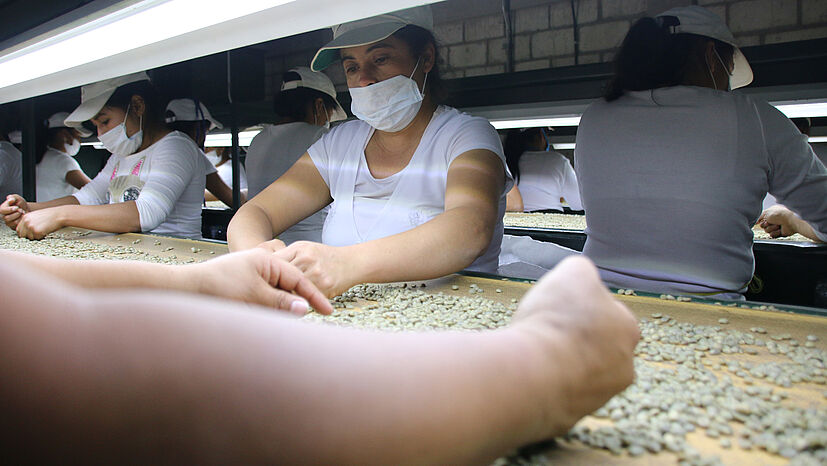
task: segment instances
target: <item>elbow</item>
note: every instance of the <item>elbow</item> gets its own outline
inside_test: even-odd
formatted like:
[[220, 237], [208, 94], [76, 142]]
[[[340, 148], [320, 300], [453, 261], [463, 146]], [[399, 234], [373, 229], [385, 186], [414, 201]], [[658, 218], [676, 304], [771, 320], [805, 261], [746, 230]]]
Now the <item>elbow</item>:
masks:
[[495, 221], [485, 221], [482, 219], [477, 219], [468, 225], [468, 235], [463, 238], [462, 256], [462, 269], [470, 266], [474, 261], [485, 253], [491, 243], [494, 233], [495, 225]]

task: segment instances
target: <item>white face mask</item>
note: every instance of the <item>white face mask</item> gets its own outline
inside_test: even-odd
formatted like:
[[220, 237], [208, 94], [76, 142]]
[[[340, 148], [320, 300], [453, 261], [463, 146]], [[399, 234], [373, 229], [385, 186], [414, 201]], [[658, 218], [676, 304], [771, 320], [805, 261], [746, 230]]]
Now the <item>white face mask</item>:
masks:
[[103, 146], [114, 155], [123, 156], [127, 156], [135, 153], [142, 143], [142, 115], [140, 118], [139, 129], [131, 138], [127, 134], [125, 124], [130, 107], [128, 106], [126, 114], [122, 123], [103, 134], [98, 137]]
[[81, 145], [80, 140], [74, 138], [71, 144], [66, 144], [65, 147], [65, 152], [67, 155], [74, 156], [79, 152]]
[[[410, 78], [401, 75], [367, 86], [359, 88], [348, 88], [352, 99], [351, 110], [356, 117], [378, 130], [389, 132], [397, 132], [408, 126], [413, 120], [420, 109], [424, 94], [420, 91], [416, 82], [411, 78], [419, 65], [419, 59]], [[427, 82], [427, 72], [424, 80]]]

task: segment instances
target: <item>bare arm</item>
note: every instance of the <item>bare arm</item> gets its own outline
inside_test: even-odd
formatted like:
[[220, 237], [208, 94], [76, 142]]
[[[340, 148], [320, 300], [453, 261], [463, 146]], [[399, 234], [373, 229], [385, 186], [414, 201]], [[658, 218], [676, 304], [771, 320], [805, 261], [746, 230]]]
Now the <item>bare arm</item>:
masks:
[[87, 176], [80, 170], [73, 170], [66, 173], [65, 180], [76, 189], [80, 189], [92, 180]]
[[461, 270], [469, 265], [484, 252], [490, 243], [497, 220], [498, 203], [505, 177], [503, 165], [494, 153], [484, 150], [472, 150], [456, 158], [449, 168], [445, 200], [445, 211], [431, 220], [413, 229], [391, 236], [346, 247], [334, 247], [308, 242], [296, 242], [275, 254], [296, 265], [330, 296], [339, 294], [355, 284], [369, 282], [388, 282], [434, 278]]
[[33, 239], [41, 239], [48, 234], [61, 228], [70, 226], [114, 233], [135, 232], [141, 231], [140, 216], [135, 201], [130, 201], [121, 203], [98, 205], [68, 205], [38, 210], [25, 214], [20, 221], [16, 229], [18, 236]]
[[[205, 197], [207, 201], [214, 201], [218, 200], [229, 206], [233, 206], [233, 195], [232, 188], [227, 185], [220, 177], [217, 172], [206, 175], [206, 190]], [[246, 191], [241, 191], [240, 194], [241, 195], [240, 204], [244, 204], [247, 200]]]
[[816, 242], [822, 243], [824, 242], [816, 233], [812, 226], [786, 207], [780, 204], [776, 204], [764, 211], [759, 218], [758, 223], [770, 236], [774, 238], [790, 236], [797, 233], [802, 235]]
[[249, 201], [233, 216], [228, 228], [228, 245], [231, 251], [249, 249], [271, 240], [279, 234], [298, 222], [311, 215], [332, 201], [329, 189], [309, 155], [305, 153], [286, 173]]
[[333, 311], [329, 302], [298, 269], [276, 258], [264, 251], [258, 249], [241, 253], [226, 255], [201, 263], [183, 266], [159, 264], [134, 261], [73, 261], [0, 250], [0, 259], [31, 268], [41, 275], [48, 276], [85, 288], [112, 289], [141, 288], [197, 293], [253, 303], [270, 307], [304, 313], [308, 308], [308, 303], [321, 312], [327, 314]]
[[512, 188], [507, 194], [506, 201], [506, 211], [511, 212], [523, 212], [524, 210], [523, 200], [520, 192], [516, 184]]
[[585, 258], [569, 259], [525, 297], [512, 328], [478, 333], [385, 334], [306, 324], [275, 314], [237, 308], [228, 303], [175, 294], [136, 292], [86, 292], [55, 281], [44, 283], [26, 269], [0, 262], [1, 292], [12, 295], [0, 320], [0, 396], [0, 415], [15, 428], [7, 435], [8, 457], [34, 462], [73, 458], [80, 461], [111, 462], [125, 458], [138, 462], [457, 464], [488, 462], [517, 446], [564, 433], [578, 418], [595, 409], [633, 380], [632, 353], [638, 336], [632, 316], [610, 296]]

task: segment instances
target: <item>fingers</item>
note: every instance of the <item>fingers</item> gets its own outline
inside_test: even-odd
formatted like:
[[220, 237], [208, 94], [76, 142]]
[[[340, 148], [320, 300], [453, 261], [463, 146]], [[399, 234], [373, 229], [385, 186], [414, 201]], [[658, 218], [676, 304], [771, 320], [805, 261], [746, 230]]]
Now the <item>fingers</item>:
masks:
[[[302, 315], [307, 312], [307, 302], [319, 312], [326, 315], [331, 314], [333, 310], [332, 306], [323, 293], [295, 266], [278, 257], [277, 253], [269, 257], [270, 264], [270, 285], [288, 291], [292, 291], [297, 295], [305, 299]], [[297, 296], [291, 295], [293, 301], [298, 301]], [[282, 309], [292, 309], [289, 305]], [[296, 304], [296, 306], [301, 306], [301, 304]]]
[[308, 302], [304, 299], [286, 291], [274, 288], [264, 286], [261, 292], [261, 304], [265, 305], [272, 308], [284, 310], [300, 317], [305, 315], [309, 309]]

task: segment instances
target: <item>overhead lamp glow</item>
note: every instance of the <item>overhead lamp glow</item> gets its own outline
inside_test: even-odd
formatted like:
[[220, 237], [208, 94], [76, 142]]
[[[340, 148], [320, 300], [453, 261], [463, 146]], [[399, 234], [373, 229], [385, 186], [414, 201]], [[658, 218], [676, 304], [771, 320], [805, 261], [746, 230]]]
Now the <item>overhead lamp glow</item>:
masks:
[[508, 129], [521, 128], [544, 127], [578, 126], [581, 117], [578, 115], [571, 115], [567, 116], [563, 116], [547, 118], [520, 119], [518, 120], [490, 120], [495, 129]]
[[138, 4], [118, 11], [12, 53], [0, 58], [0, 88], [17, 84], [142, 47], [291, 2], [296, 0], [248, 0], [229, 3], [223, 0], [146, 0]]
[[816, 137], [809, 137], [808, 141], [810, 142], [808, 143], [827, 143], [827, 136], [818, 136]]
[[552, 147], [556, 150], [571, 150], [575, 149], [575, 143], [554, 143]]
[[827, 102], [818, 102], [814, 103], [808, 103], [772, 104], [789, 118], [821, 117], [827, 116]]
[[[232, 146], [232, 135], [228, 133], [223, 133], [219, 134], [210, 134], [205, 137], [205, 147], [228, 147]], [[252, 131], [245, 131], [239, 132], [239, 145], [245, 147], [249, 146], [251, 144], [252, 140], [261, 130], [254, 130]]]
[[90, 146], [94, 148], [95, 149], [104, 149], [104, 148], [103, 144], [99, 141], [94, 141], [96, 142], [87, 142], [81, 143], [81, 146]]

